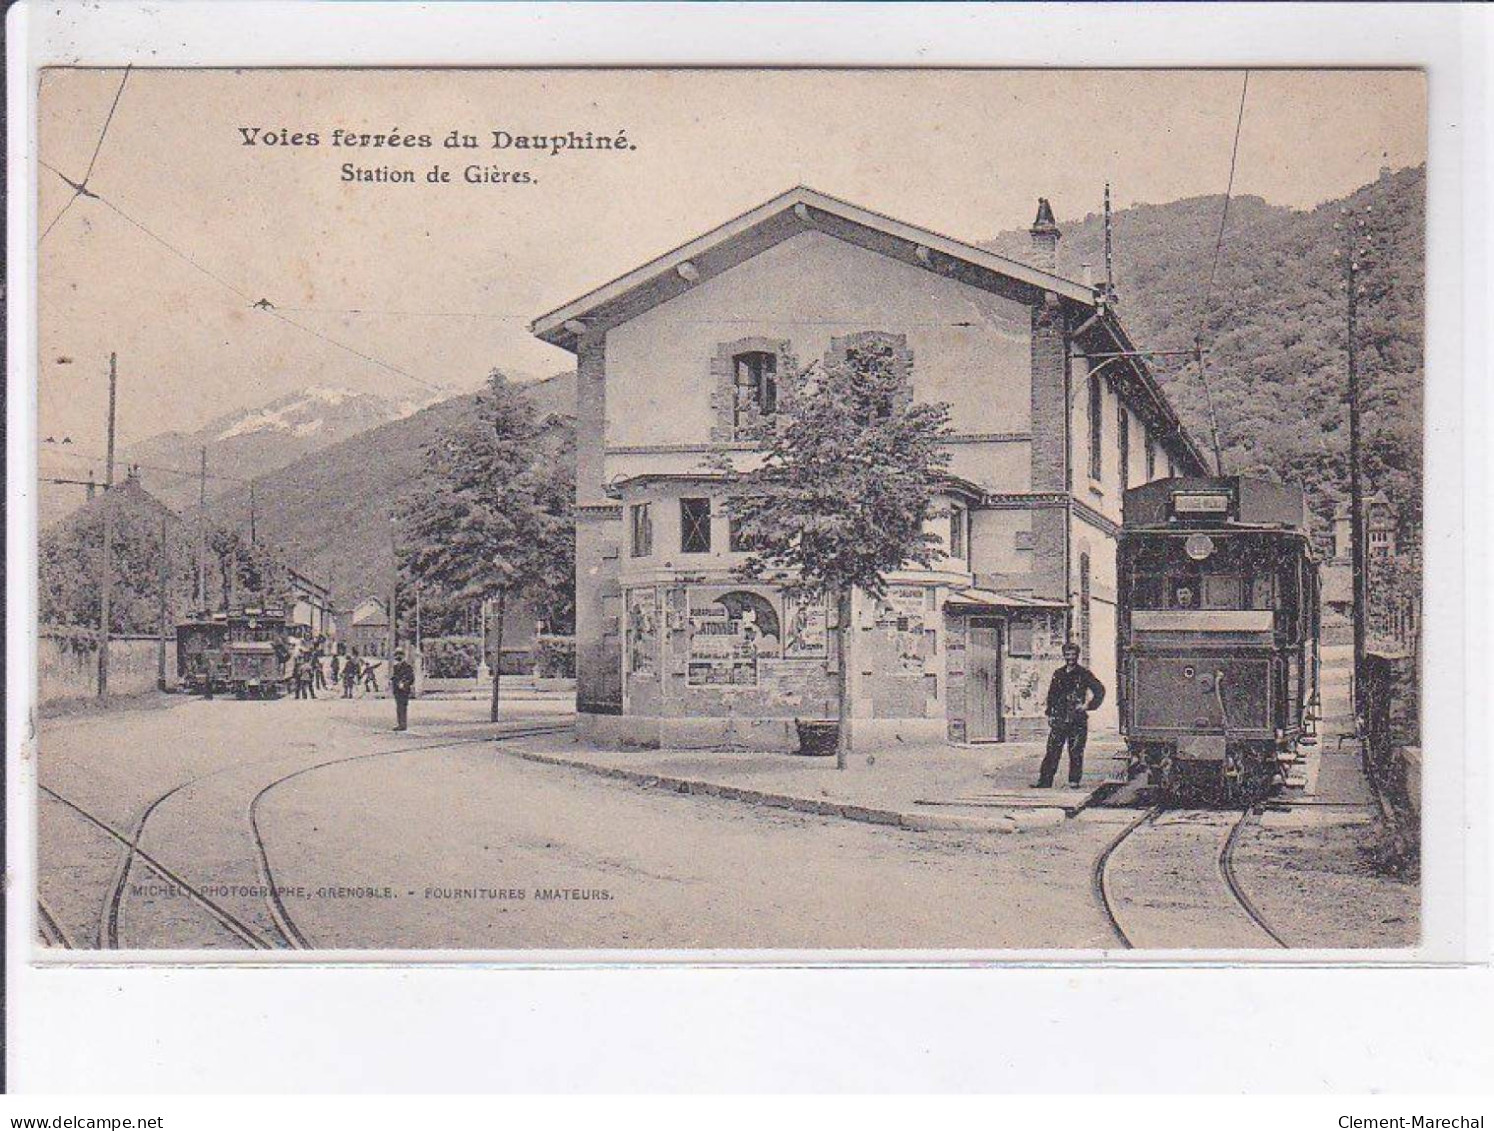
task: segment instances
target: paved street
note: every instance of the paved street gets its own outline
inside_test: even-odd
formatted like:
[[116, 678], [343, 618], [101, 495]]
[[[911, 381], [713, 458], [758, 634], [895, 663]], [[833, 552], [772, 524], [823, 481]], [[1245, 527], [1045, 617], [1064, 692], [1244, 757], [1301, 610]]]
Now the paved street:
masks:
[[[894, 751], [839, 776], [830, 761], [798, 759], [791, 775], [753, 755], [613, 755], [620, 765], [662, 768], [648, 785], [596, 773], [609, 757], [575, 746], [567, 703], [534, 697], [511, 700], [499, 727], [487, 724], [484, 700], [418, 699], [411, 732], [391, 733], [392, 705], [383, 699], [252, 702], [162, 696], [106, 712], [88, 711], [43, 721], [39, 765], [40, 898], [46, 932], [76, 948], [337, 949], [801, 948], [958, 949], [1109, 947], [1117, 942], [1093, 889], [1096, 860], [1136, 811], [1099, 808], [994, 826], [987, 815], [970, 831], [920, 831], [679, 791], [664, 772], [682, 765], [727, 780], [786, 782], [807, 798], [871, 798], [898, 791], [910, 773]], [[1294, 945], [1404, 945], [1415, 938], [1415, 885], [1388, 885], [1352, 866], [1353, 843], [1329, 844], [1285, 815], [1291, 836], [1317, 838], [1286, 855], [1271, 848], [1282, 831], [1253, 829], [1242, 855], [1261, 864], [1243, 878], [1259, 903], [1289, 912]], [[1021, 776], [1021, 751], [927, 751], [932, 781], [967, 797], [971, 779]], [[1167, 888], [1168, 861], [1142, 860]], [[591, 763], [593, 768], [555, 764], [556, 757]], [[1209, 945], [1211, 934], [1171, 945]], [[1310, 848], [1313, 864], [1293, 865]]]
[[[1104, 918], [1086, 897], [1089, 860], [1107, 834], [1105, 823], [999, 838], [907, 831], [644, 789], [577, 770], [524, 762], [490, 741], [482, 702], [418, 701], [415, 728], [404, 736], [388, 733], [389, 703], [378, 700], [253, 703], [173, 699], [164, 707], [49, 720], [43, 728], [41, 783], [128, 837], [150, 809], [139, 847], [270, 945], [284, 945], [264, 888], [263, 864], [249, 817], [251, 805], [277, 888], [290, 889], [285, 910], [307, 943], [316, 947], [1026, 947], [1103, 945]], [[123, 845], [45, 792], [40, 803], [41, 900], [75, 947], [98, 946]], [[117, 909], [117, 944], [128, 947], [243, 947], [243, 939], [137, 858]], [[506, 729], [567, 720], [530, 703], [509, 718]]]

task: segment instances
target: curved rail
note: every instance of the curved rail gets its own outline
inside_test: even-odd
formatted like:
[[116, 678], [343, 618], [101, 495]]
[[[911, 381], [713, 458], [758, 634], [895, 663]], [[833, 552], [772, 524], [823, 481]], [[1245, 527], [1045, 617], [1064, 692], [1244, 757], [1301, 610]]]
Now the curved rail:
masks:
[[405, 746], [397, 749], [373, 752], [334, 759], [300, 768], [265, 785], [251, 799], [248, 809], [248, 820], [257, 851], [259, 868], [269, 911], [277, 929], [292, 949], [313, 949], [313, 945], [292, 918], [281, 897], [258, 822], [258, 807], [264, 797], [279, 786], [311, 772], [339, 765], [377, 758], [514, 739], [563, 732], [570, 729], [569, 725], [550, 724], [474, 738], [450, 740]]
[[1218, 863], [1220, 872], [1234, 899], [1259, 928], [1281, 948], [1290, 949], [1289, 945], [1283, 938], [1268, 922], [1241, 886], [1233, 866], [1233, 855], [1239, 839], [1250, 822], [1254, 812], [1251, 807], [1246, 807], [1239, 821], [1235, 824], [1220, 851]]
[[[1128, 823], [1107, 845], [1097, 858], [1093, 869], [1093, 884], [1095, 895], [1114, 933], [1123, 948], [1133, 949], [1136, 945], [1124, 927], [1117, 900], [1111, 891], [1110, 870], [1114, 854], [1132, 835], [1153, 822], [1165, 809], [1159, 804], [1147, 810]], [[1239, 908], [1253, 925], [1277, 946], [1286, 949], [1290, 946], [1271, 925], [1242, 888], [1233, 866], [1234, 851], [1254, 811], [1247, 806], [1221, 845], [1216, 858], [1217, 872], [1233, 904]]]
[[1121, 925], [1109, 887], [1108, 876], [1108, 867], [1112, 856], [1119, 846], [1143, 825], [1155, 819], [1162, 810], [1162, 806], [1152, 806], [1127, 824], [1107, 845], [1098, 856], [1092, 870], [1092, 888], [1111, 928], [1122, 948], [1133, 949], [1133, 943]]
[[38, 924], [42, 935], [49, 946], [56, 946], [69, 950], [74, 949], [73, 945], [43, 901], [38, 897], [36, 904], [38, 915]]
[[210, 914], [215, 920], [232, 934], [255, 949], [272, 949], [271, 944], [263, 940], [255, 929], [242, 921], [162, 863], [132, 840], [73, 801], [46, 786], [38, 784], [38, 789], [75, 812], [128, 850], [131, 858], [136, 856], [165, 880], [179, 887], [186, 895]]

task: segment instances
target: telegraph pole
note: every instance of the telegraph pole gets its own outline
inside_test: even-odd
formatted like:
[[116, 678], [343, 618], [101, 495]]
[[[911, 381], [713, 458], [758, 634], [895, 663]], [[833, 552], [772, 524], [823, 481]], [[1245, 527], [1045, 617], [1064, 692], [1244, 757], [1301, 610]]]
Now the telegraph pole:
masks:
[[255, 483], [252, 479], [249, 484], [249, 513], [250, 535], [251, 546], [255, 545], [257, 540], [256, 535], [256, 502]]
[[169, 580], [168, 551], [168, 516], [163, 512], [160, 523], [160, 544], [158, 570], [158, 628], [159, 634], [157, 654], [157, 686], [159, 691], [165, 691], [167, 686], [166, 655], [168, 632], [168, 605], [167, 592]]
[[1349, 293], [1348, 322], [1345, 350], [1348, 355], [1349, 377], [1349, 529], [1351, 533], [1351, 569], [1354, 582], [1354, 716], [1364, 712], [1364, 643], [1370, 615], [1369, 586], [1364, 567], [1364, 484], [1360, 472], [1360, 364], [1358, 360], [1358, 313], [1360, 309], [1360, 275], [1369, 250], [1369, 235], [1364, 228], [1364, 218], [1350, 218], [1349, 209], [1340, 209], [1343, 221], [1333, 225], [1343, 233], [1343, 257]]
[[1196, 336], [1194, 355], [1198, 366], [1201, 384], [1205, 392], [1216, 476], [1223, 476], [1224, 472], [1217, 420], [1212, 394], [1208, 383], [1204, 360], [1205, 352], [1202, 345], [1202, 336]]
[[392, 671], [393, 654], [397, 646], [398, 633], [397, 620], [398, 578], [398, 563], [396, 545], [396, 517], [392, 512], [389, 517], [389, 525], [391, 560], [388, 648], [388, 657]]
[[1334, 226], [1344, 234], [1345, 245], [1342, 255], [1345, 261], [1347, 296], [1346, 352], [1347, 358], [1347, 393], [1349, 425], [1351, 568], [1354, 613], [1353, 628], [1353, 705], [1357, 717], [1364, 710], [1363, 683], [1368, 611], [1365, 537], [1361, 464], [1360, 392], [1357, 359], [1357, 321], [1360, 275], [1369, 251], [1369, 237], [1362, 217], [1351, 220], [1348, 209], [1341, 209], [1342, 221]]
[[207, 449], [203, 445], [200, 449], [199, 493], [199, 537], [198, 556], [199, 606], [206, 613], [208, 605], [207, 560], [207, 530], [206, 501]]
[[111, 352], [110, 356], [105, 485], [103, 504], [103, 538], [102, 571], [100, 586], [100, 613], [97, 680], [97, 697], [102, 700], [107, 698], [108, 692], [112, 573], [113, 566], [112, 543], [113, 529], [112, 514], [114, 501], [110, 494], [113, 486], [117, 381], [116, 353]]

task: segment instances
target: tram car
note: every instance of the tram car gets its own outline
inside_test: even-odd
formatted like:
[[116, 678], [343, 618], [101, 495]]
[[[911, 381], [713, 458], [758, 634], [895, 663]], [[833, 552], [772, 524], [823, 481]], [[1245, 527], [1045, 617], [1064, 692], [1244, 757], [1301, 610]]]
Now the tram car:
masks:
[[284, 610], [270, 607], [248, 607], [237, 611], [219, 612], [177, 625], [178, 678], [188, 690], [202, 694], [231, 693], [239, 698], [278, 699], [285, 691], [286, 638], [297, 626], [287, 624]]
[[176, 625], [176, 655], [178, 684], [187, 691], [196, 694], [207, 694], [227, 689], [227, 673], [223, 666], [223, 646], [227, 638], [227, 620], [225, 613], [215, 616], [201, 616]]
[[1118, 700], [1122, 732], [1134, 770], [1145, 769], [1169, 799], [1213, 798], [1230, 803], [1258, 798], [1285, 779], [1290, 766], [1300, 761], [1299, 747], [1314, 742], [1318, 697], [1320, 602], [1318, 567], [1312, 550], [1304, 494], [1298, 489], [1244, 476], [1171, 478], [1155, 481], [1125, 492], [1117, 564], [1118, 624]]

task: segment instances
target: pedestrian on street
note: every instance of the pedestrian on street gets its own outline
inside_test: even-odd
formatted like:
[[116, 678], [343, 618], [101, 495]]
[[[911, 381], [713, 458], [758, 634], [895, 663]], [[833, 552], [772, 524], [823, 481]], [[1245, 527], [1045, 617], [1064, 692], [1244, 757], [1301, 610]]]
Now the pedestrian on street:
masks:
[[359, 667], [356, 651], [345, 658], [342, 668], [343, 699], [354, 699], [354, 690], [357, 679]]
[[377, 693], [379, 689], [377, 674], [378, 662], [371, 657], [365, 657], [363, 667], [363, 690]]
[[1081, 783], [1087, 732], [1088, 713], [1098, 708], [1104, 701], [1106, 689], [1090, 670], [1079, 664], [1080, 647], [1072, 641], [1063, 644], [1064, 665], [1054, 673], [1048, 690], [1046, 711], [1051, 730], [1035, 788], [1051, 788], [1064, 747], [1068, 746], [1069, 786], [1076, 789]]
[[307, 660], [306, 655], [298, 650], [294, 656], [292, 673], [296, 700], [307, 699], [308, 685]]
[[341, 658], [340, 653], [334, 652], [331, 657], [331, 680], [333, 684], [340, 682], [340, 662]]
[[318, 636], [314, 644], [312, 653], [313, 697], [316, 689], [326, 690], [328, 685], [323, 664], [325, 653], [325, 638]]
[[393, 664], [390, 677], [390, 687], [395, 700], [397, 721], [394, 731], [407, 731], [409, 700], [413, 692], [415, 675], [412, 665], [406, 661], [404, 650], [395, 650], [393, 657]]

